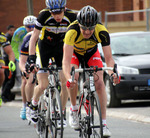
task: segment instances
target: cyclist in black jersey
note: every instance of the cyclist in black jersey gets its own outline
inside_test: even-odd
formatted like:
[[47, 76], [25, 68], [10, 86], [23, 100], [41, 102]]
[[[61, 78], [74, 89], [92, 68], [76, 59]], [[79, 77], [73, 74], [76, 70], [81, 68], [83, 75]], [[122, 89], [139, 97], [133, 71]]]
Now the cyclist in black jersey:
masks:
[[[40, 11], [39, 16], [38, 14], [36, 25], [30, 40], [29, 47], [29, 58], [28, 62], [31, 66], [35, 64], [35, 61], [38, 65], [39, 63], [40, 68], [47, 67], [49, 64], [49, 58], [54, 57], [57, 67], [61, 67], [62, 65], [63, 49], [63, 41], [67, 28], [71, 22], [72, 22], [76, 19], [76, 15], [72, 10], [65, 8], [66, 4], [66, 0], [46, 0], [46, 4], [47, 8]], [[43, 92], [46, 87], [47, 89], [48, 83], [48, 73], [40, 70], [37, 74], [38, 84], [35, 88], [34, 91], [33, 99], [31, 103], [32, 104], [31, 109], [31, 120], [34, 124], [38, 121], [37, 114], [37, 106], [38, 100], [40, 96]], [[62, 72], [60, 73], [61, 89], [61, 93], [62, 107], [64, 110], [68, 99], [68, 95], [65, 84], [66, 80]], [[38, 45], [36, 49], [36, 42], [38, 39]], [[36, 57], [35, 54], [35, 50], [36, 52]], [[37, 55], [37, 60], [36, 58]]]
[[[9, 64], [8, 62], [9, 70], [14, 71], [15, 71], [16, 67], [14, 61], [15, 63], [15, 56], [12, 50], [12, 48], [9, 41], [7, 39], [4, 33], [0, 32], [0, 66], [4, 66], [5, 64], [4, 60], [3, 59], [1, 51], [1, 47], [3, 47], [4, 52], [5, 51], [9, 58]], [[1, 87], [5, 78], [4, 71], [4, 69], [0, 69], [0, 87]], [[4, 101], [8, 100], [6, 101], [8, 101], [9, 97], [6, 97], [9, 95], [2, 95], [3, 102]]]
[[[74, 82], [71, 81], [71, 74], [70, 76], [71, 67], [74, 66], [75, 68], [79, 68], [79, 63], [83, 64], [87, 67], [94, 66], [103, 67], [103, 66], [99, 51], [98, 52], [97, 45], [99, 43], [101, 43], [105, 58], [106, 64], [110, 67], [114, 67], [115, 62], [114, 61], [112, 57], [110, 45], [110, 39], [109, 34], [106, 28], [100, 23], [99, 23], [97, 11], [92, 7], [90, 6], [85, 6], [79, 11], [77, 16], [77, 20], [75, 21], [69, 26], [64, 39], [64, 49], [63, 64], [63, 68], [66, 79], [68, 80], [66, 84], [67, 85], [70, 96], [71, 106], [70, 108], [69, 123], [71, 127], [77, 129], [79, 126], [78, 112], [78, 108], [76, 104], [77, 89], [77, 85], [78, 75], [80, 75], [76, 73]], [[95, 83], [96, 93], [97, 91], [101, 104], [102, 115], [103, 123], [103, 132], [104, 136], [110, 136], [111, 134], [106, 124], [106, 102], [107, 102], [106, 98], [105, 86], [103, 80], [103, 73], [102, 71], [98, 71], [97, 73], [96, 71]], [[111, 73], [114, 78], [114, 82], [115, 84], [119, 83], [118, 77], [114, 75], [112, 71], [108, 71], [110, 75]]]

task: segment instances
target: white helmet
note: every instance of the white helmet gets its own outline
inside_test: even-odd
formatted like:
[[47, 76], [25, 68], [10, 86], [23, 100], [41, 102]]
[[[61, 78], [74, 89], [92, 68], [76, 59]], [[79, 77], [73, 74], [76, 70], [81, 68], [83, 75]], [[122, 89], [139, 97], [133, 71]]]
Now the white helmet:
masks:
[[37, 18], [35, 16], [31, 15], [27, 16], [26, 16], [23, 21], [23, 25], [26, 26], [27, 25], [31, 25], [35, 24], [35, 22]]

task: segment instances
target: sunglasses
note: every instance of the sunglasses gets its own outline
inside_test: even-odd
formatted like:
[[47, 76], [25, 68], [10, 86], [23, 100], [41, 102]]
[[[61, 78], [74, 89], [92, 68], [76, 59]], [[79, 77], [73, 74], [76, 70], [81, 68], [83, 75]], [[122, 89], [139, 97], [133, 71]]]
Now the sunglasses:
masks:
[[80, 24], [81, 29], [86, 30], [90, 30], [90, 31], [95, 29], [95, 26], [88, 27], [81, 25]]
[[54, 9], [49, 11], [51, 12], [51, 13], [55, 15], [57, 14], [61, 14], [64, 10], [65, 9]]
[[26, 27], [30, 29], [35, 27], [35, 25], [27, 25]]

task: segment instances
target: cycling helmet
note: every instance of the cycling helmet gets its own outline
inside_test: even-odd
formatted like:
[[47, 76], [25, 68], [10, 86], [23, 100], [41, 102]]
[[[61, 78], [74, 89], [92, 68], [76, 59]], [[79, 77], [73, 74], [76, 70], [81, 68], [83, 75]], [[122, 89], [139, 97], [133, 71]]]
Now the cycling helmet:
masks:
[[98, 22], [98, 14], [96, 10], [92, 7], [88, 5], [88, 6], [83, 7], [78, 13], [77, 15], [77, 19], [80, 24], [87, 27], [95, 26]]
[[26, 16], [23, 21], [23, 25], [26, 26], [35, 24], [35, 22], [37, 18], [35, 16], [31, 15], [27, 16]]
[[61, 9], [65, 8], [66, 4], [66, 0], [47, 0], [45, 1], [47, 8], [51, 9], [49, 10]]

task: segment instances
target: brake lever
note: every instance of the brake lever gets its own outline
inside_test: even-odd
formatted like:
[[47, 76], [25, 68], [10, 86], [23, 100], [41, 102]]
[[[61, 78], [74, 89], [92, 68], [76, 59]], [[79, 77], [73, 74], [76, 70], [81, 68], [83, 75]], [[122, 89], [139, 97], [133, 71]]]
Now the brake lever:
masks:
[[75, 71], [75, 67], [73, 66], [70, 73], [72, 82], [74, 81]]

